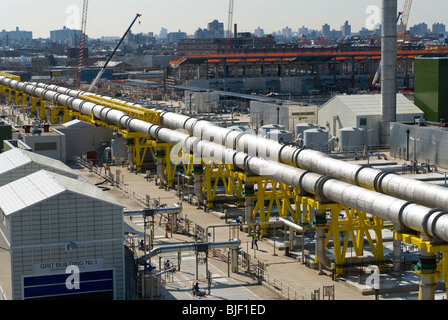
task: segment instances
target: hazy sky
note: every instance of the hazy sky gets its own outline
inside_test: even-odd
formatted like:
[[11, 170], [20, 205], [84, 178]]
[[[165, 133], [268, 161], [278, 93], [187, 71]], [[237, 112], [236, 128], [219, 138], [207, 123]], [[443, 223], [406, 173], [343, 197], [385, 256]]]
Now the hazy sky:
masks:
[[[134, 33], [149, 32], [159, 33], [162, 27], [168, 28], [168, 32], [183, 31], [191, 35], [199, 28], [206, 28], [208, 22], [216, 19], [224, 23], [227, 30], [229, 0], [89, 0], [87, 34], [94, 38], [105, 36], [122, 36], [137, 13], [142, 13], [140, 23], [135, 24], [132, 30]], [[320, 30], [324, 23], [329, 23], [332, 29], [340, 30], [346, 19], [352, 26], [352, 31], [357, 31], [376, 20], [375, 6], [380, 9], [382, 0], [234, 0], [233, 22], [237, 24], [239, 32], [253, 32], [258, 27], [263, 28], [266, 34], [288, 27], [295, 31], [302, 26]], [[3, 0], [0, 10], [0, 30], [14, 30], [17, 26], [22, 30], [33, 31], [33, 38], [43, 37], [48, 38], [51, 30], [60, 29], [64, 26], [80, 29], [80, 16], [83, 4], [83, 0], [21, 0], [9, 1]], [[430, 28], [434, 22], [448, 23], [448, 0], [414, 0], [409, 21], [410, 26], [425, 21]], [[403, 9], [404, 0], [398, 0], [398, 11]]]

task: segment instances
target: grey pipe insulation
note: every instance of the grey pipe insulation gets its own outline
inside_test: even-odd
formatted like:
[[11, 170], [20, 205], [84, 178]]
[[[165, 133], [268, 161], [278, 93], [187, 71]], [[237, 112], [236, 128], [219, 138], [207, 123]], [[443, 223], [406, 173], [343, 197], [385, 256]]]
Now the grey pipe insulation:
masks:
[[[123, 112], [90, 102], [59, 92], [51, 91], [49, 87], [45, 88], [28, 83], [20, 82], [0, 76], [0, 84], [54, 102], [86, 115], [94, 115], [100, 119], [150, 136], [165, 142], [169, 142], [179, 148], [192, 152], [204, 160], [208, 158], [221, 161], [257, 175], [269, 177], [279, 182], [298, 188], [303, 191], [343, 205], [369, 213], [385, 220], [389, 220], [402, 227], [421, 232], [432, 238], [448, 241], [448, 214], [442, 209], [433, 209], [420, 204], [363, 188], [329, 176], [298, 168], [258, 155], [237, 150], [218, 143], [205, 140], [187, 133], [170, 129], [163, 126], [149, 123], [129, 116]], [[196, 119], [188, 119], [188, 122], [201, 123]], [[322, 157], [323, 161], [334, 160], [328, 157]], [[296, 156], [306, 150], [298, 149]], [[336, 160], [338, 168], [342, 165], [340, 161]], [[244, 134], [239, 138], [248, 141]], [[228, 137], [236, 133], [228, 132]], [[282, 146], [278, 148], [277, 149], [287, 149]]]
[[[205, 242], [207, 243], [199, 242], [183, 244], [165, 245], [152, 249], [148, 254], [148, 258], [150, 258], [164, 253], [171, 252], [196, 251], [206, 250], [210, 249], [225, 248], [234, 249], [238, 248], [241, 243], [240, 239], [233, 239], [233, 240], [221, 242]], [[142, 256], [143, 259], [146, 256]]]

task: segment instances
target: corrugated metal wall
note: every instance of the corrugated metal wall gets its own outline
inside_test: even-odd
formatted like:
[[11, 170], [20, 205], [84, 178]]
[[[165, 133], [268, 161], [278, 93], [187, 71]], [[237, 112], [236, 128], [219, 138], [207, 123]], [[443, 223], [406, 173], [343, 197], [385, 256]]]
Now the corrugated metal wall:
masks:
[[[445, 142], [448, 141], [448, 132], [442, 129], [436, 128], [413, 126], [406, 125], [398, 123], [393, 123], [391, 131], [391, 147], [390, 152], [392, 157], [396, 157], [402, 159], [406, 159], [407, 153], [407, 135], [406, 130], [409, 129], [409, 160], [412, 160], [416, 155], [418, 163], [427, 163], [446, 168], [448, 167], [448, 144]], [[413, 141], [411, 137], [417, 140], [420, 138], [420, 141]], [[415, 154], [414, 151], [414, 145], [415, 147]]]

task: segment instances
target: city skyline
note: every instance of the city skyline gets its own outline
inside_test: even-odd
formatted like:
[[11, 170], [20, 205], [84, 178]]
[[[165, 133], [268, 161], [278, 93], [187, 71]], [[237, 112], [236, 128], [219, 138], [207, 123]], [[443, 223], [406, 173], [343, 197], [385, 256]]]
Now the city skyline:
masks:
[[[183, 31], [190, 35], [200, 28], [205, 28], [208, 23], [215, 19], [224, 23], [224, 28], [227, 29], [228, 12], [228, 0], [217, 0], [213, 1], [195, 0], [189, 2], [176, 0], [168, 1], [155, 1], [151, 3], [141, 1], [123, 2], [99, 0], [89, 2], [89, 12], [86, 33], [92, 38], [121, 36], [137, 13], [142, 13], [141, 21], [133, 26], [132, 33], [149, 33], [159, 34], [162, 27], [171, 32]], [[329, 24], [332, 29], [338, 30], [348, 20], [354, 33], [378, 20], [382, 1], [347, 0], [342, 7], [342, 1], [321, 0], [317, 3], [310, 1], [277, 0], [275, 7], [266, 0], [235, 1], [233, 20], [238, 26], [238, 32], [254, 32], [259, 26], [267, 34], [277, 32], [287, 27], [295, 31], [304, 26], [311, 29], [321, 30], [323, 24]], [[83, 1], [63, 0], [58, 1], [42, 0], [38, 2], [30, 0], [19, 0], [20, 4], [27, 7], [26, 12], [20, 11], [20, 15], [11, 14], [18, 7], [17, 3], [5, 3], [0, 13], [0, 30], [15, 30], [17, 26], [22, 30], [33, 31], [33, 38], [48, 38], [51, 30], [58, 30], [64, 27], [80, 28], [80, 17]], [[422, 1], [414, 1], [409, 20], [409, 25], [425, 22], [430, 28], [434, 22], [448, 24], [448, 18], [443, 14], [448, 7], [448, 2], [440, 0], [431, 0], [431, 5]], [[398, 0], [398, 9], [400, 12], [405, 0]], [[258, 10], [254, 15], [254, 8]]]

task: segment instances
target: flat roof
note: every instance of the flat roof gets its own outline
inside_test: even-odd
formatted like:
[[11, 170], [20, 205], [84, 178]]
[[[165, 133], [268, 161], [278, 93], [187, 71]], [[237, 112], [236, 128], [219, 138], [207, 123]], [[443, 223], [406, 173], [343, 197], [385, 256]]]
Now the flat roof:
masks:
[[252, 100], [254, 100], [262, 102], [272, 102], [274, 103], [278, 101], [283, 101], [283, 100], [272, 98], [255, 95], [246, 94], [242, 94], [233, 92], [222, 91], [218, 90], [213, 90], [190, 86], [182, 85], [172, 85], [171, 88], [186, 90], [196, 92], [213, 92], [217, 93], [222, 96], [228, 96], [245, 99]]

